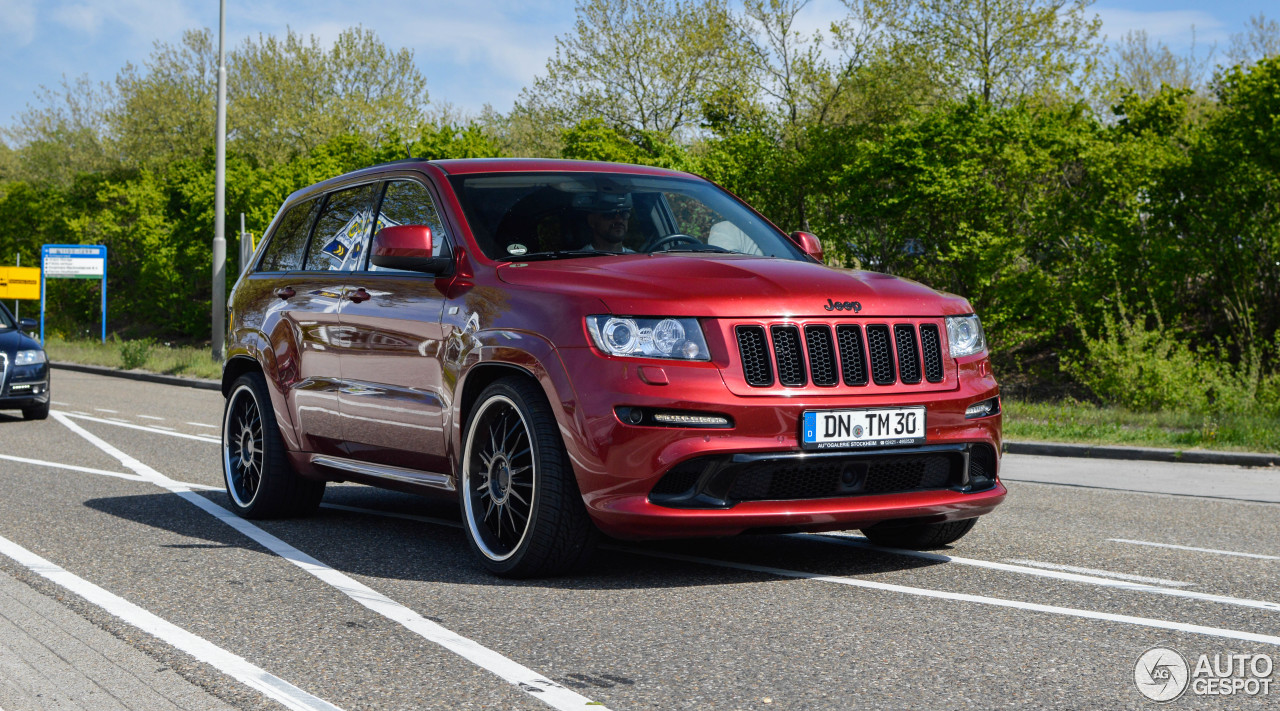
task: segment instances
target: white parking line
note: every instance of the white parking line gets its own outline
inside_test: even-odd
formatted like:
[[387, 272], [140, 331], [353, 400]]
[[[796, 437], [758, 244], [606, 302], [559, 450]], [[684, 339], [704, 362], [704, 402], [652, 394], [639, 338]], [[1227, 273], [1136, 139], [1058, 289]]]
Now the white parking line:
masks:
[[422, 637], [493, 673], [538, 700], [561, 711], [573, 709], [607, 711], [604, 705], [593, 701], [470, 639], [461, 636], [293, 547], [284, 541], [194, 492], [113, 446], [74, 423], [63, 413], [55, 412], [52, 417], [139, 475], [189, 502], [369, 609], [401, 625]]
[[146, 479], [135, 474], [120, 473], [72, 465], [57, 463], [34, 459], [5, 455], [0, 455], [0, 459], [39, 466], [48, 467], [112, 477], [135, 481], [147, 481]]
[[1115, 542], [1188, 551], [1267, 560], [1280, 560], [1280, 556], [1204, 548], [1179, 545], [1127, 539], [1106, 539], [1111, 542]]
[[51, 399], [51, 403], [58, 406], [64, 407], [69, 406], [69, 403], [62, 402], [58, 401], [52, 401]]
[[79, 419], [159, 434], [193, 440], [217, 444], [221, 443], [221, 439], [198, 435], [194, 435], [173, 431], [167, 431], [162, 429], [125, 422], [68, 412], [59, 412], [55, 414], [61, 414]]
[[146, 415], [138, 415], [139, 418], [144, 419], [156, 421], [164, 421], [165, 418], [161, 417]]
[[1006, 559], [1006, 562], [1047, 569], [1064, 571], [1099, 576], [1172, 587], [1181, 587], [1194, 586], [1194, 583], [1164, 579], [1076, 566], [1021, 559]]
[[115, 410], [110, 409], [98, 408], [93, 408], [95, 411], [108, 413], [111, 414], [119, 414], [119, 412]]
[[174, 432], [178, 431], [174, 428], [160, 425], [151, 425], [152, 428], [166, 432]]
[[191, 422], [186, 422], [185, 424], [193, 426], [198, 427], [213, 429], [219, 429], [220, 426], [201, 423]]
[[828, 575], [670, 553], [612, 546], [607, 549], [652, 557], [769, 574], [777, 576], [810, 580], [931, 598], [958, 601], [1088, 619], [1116, 622], [1134, 625], [1280, 646], [1280, 637], [1249, 632], [1182, 623], [1166, 620], [1047, 605], [1016, 600], [914, 587], [845, 577]]
[[338, 707], [303, 690], [249, 662], [243, 658], [167, 621], [128, 601], [60, 567], [0, 535], [0, 553], [125, 622], [165, 642], [290, 708], [300, 711], [342, 711]]
[[1163, 587], [1066, 572], [1014, 565], [978, 559], [964, 558], [935, 553], [878, 546], [866, 542], [865, 538], [839, 533], [816, 534], [792, 534], [800, 537], [815, 538], [850, 546], [933, 561], [951, 563], [1051, 578], [1137, 592], [1143, 592], [1274, 611], [1280, 611], [1280, 603], [1204, 593], [1176, 588]]

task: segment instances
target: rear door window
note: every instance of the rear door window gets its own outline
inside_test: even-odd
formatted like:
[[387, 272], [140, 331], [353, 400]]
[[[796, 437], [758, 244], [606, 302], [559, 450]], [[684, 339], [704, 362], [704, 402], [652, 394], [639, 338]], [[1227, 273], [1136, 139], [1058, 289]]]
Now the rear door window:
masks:
[[372, 183], [330, 193], [317, 222], [307, 255], [305, 269], [309, 271], [349, 271], [358, 268], [362, 262], [372, 223], [372, 201], [378, 184]]
[[[406, 225], [426, 225], [432, 230], [433, 256], [437, 258], [448, 258], [451, 254], [444, 226], [428, 190], [423, 184], [411, 180], [400, 180], [387, 183], [375, 232], [389, 226]], [[398, 271], [378, 267], [370, 263], [368, 267], [369, 271]]]
[[293, 205], [281, 219], [268, 244], [258, 268], [262, 272], [270, 272], [298, 270], [302, 268], [308, 233], [319, 201], [314, 199]]

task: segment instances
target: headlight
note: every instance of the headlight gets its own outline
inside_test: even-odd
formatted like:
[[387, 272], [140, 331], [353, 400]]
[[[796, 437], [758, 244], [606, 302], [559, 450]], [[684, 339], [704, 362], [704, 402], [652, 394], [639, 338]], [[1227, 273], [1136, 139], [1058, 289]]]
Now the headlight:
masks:
[[593, 315], [586, 318], [588, 329], [596, 346], [608, 354], [618, 356], [661, 358], [700, 361], [709, 361], [710, 357], [702, 331], [696, 319], [655, 317], [651, 318]]
[[985, 348], [985, 339], [979, 318], [975, 315], [945, 317], [951, 357], [956, 358], [972, 355], [982, 352]]
[[46, 362], [46, 356], [44, 350], [25, 350], [16, 352], [15, 362], [15, 366], [39, 364]]

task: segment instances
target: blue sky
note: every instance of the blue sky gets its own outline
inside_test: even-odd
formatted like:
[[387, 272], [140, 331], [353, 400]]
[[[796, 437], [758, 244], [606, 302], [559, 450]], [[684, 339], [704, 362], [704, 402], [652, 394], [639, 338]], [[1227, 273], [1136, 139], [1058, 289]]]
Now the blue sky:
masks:
[[[573, 29], [573, 0], [373, 0], [359, 3], [335, 0], [227, 0], [229, 44], [259, 33], [282, 33], [286, 27], [330, 41], [345, 27], [359, 23], [374, 30], [390, 46], [411, 48], [428, 81], [433, 102], [446, 101], [465, 111], [477, 111], [487, 103], [502, 111], [508, 110], [520, 90], [544, 68], [557, 36]], [[33, 99], [39, 85], [57, 86], [63, 76], [87, 75], [94, 81], [111, 81], [124, 63], [144, 64], [155, 41], [176, 41], [186, 28], [218, 26], [217, 0], [0, 0], [0, 125], [8, 125]], [[1199, 54], [1216, 41], [1221, 55], [1232, 34], [1243, 29], [1249, 16], [1268, 11], [1271, 19], [1280, 19], [1274, 0], [1100, 0], [1091, 8], [1103, 18], [1105, 34], [1114, 39], [1133, 29], [1145, 29], [1153, 39], [1163, 40], [1179, 52], [1191, 46], [1193, 24]], [[844, 8], [837, 0], [813, 0], [802, 17], [805, 28], [822, 28]]]

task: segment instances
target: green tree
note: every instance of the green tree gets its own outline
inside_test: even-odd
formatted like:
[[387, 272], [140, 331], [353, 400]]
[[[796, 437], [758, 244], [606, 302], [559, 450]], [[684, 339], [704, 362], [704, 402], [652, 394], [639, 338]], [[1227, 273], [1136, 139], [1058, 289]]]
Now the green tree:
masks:
[[650, 132], [670, 135], [699, 126], [703, 101], [722, 87], [734, 85], [740, 75], [740, 40], [724, 0], [578, 0], [575, 30], [557, 38], [555, 55], [547, 62], [546, 73], [520, 95], [519, 110], [551, 119], [556, 125], [566, 127], [589, 118], [602, 118], [606, 124], [632, 134]]
[[1032, 95], [1077, 96], [1082, 83], [1093, 72], [1101, 47], [1097, 39], [1102, 20], [1086, 12], [1094, 0], [882, 0], [887, 26], [894, 39], [928, 62], [938, 79], [958, 97], [972, 92], [986, 102], [1005, 106]]

